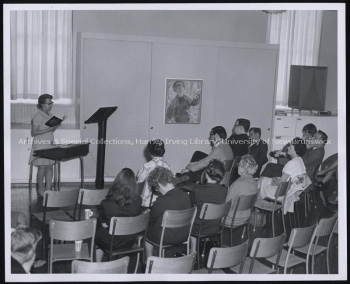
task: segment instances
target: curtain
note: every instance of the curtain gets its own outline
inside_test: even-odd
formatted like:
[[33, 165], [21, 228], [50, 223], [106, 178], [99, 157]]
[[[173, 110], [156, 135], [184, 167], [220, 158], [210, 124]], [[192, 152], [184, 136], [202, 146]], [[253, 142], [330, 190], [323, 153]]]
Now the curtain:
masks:
[[317, 66], [318, 62], [321, 30], [322, 22], [322, 11], [288, 11], [281, 13], [273, 13], [268, 15], [268, 20], [267, 43], [280, 45], [276, 97], [276, 105], [288, 106], [288, 100], [290, 65], [300, 65]]
[[10, 25], [11, 33], [11, 99], [37, 99], [40, 94], [47, 93], [53, 95], [54, 99], [73, 99], [72, 84], [72, 11], [11, 11], [10, 17], [11, 21]]

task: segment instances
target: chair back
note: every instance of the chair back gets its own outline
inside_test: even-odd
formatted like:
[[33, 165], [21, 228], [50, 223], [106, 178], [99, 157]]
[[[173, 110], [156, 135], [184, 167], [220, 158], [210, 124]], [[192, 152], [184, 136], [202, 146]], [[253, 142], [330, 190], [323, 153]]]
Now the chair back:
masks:
[[95, 206], [100, 204], [102, 200], [104, 200], [105, 199], [107, 194], [108, 194], [109, 189], [87, 189], [81, 188], [79, 191], [79, 193], [78, 204], [83, 205]]
[[232, 166], [230, 172], [230, 176], [228, 186], [229, 188], [235, 180], [236, 180], [238, 176], [238, 172], [235, 171], [237, 171], [239, 162], [240, 162], [241, 156], [236, 156], [233, 161]]
[[257, 197], [257, 193], [249, 195], [240, 195], [236, 197], [232, 205], [232, 209], [234, 212], [235, 213], [241, 211], [245, 211], [252, 208], [254, 203], [255, 202]]
[[251, 265], [250, 263], [249, 273], [252, 273], [254, 265], [255, 259], [258, 258], [268, 258], [277, 255], [275, 266], [278, 267], [280, 257], [286, 237], [286, 236], [285, 232], [279, 236], [271, 238], [258, 238], [254, 239], [250, 253], [250, 255], [252, 258]]
[[338, 215], [336, 215], [334, 216], [326, 219], [326, 218], [320, 220], [318, 226], [317, 233], [316, 231], [316, 236], [317, 238], [321, 237], [325, 237], [330, 236], [338, 219]]
[[237, 246], [233, 247], [226, 247], [224, 248], [214, 247], [210, 250], [207, 263], [207, 267], [210, 274], [214, 268], [215, 269], [226, 268], [235, 266], [241, 263], [239, 273], [242, 273], [242, 271], [247, 253], [248, 249], [248, 240], [243, 243]]
[[50, 220], [49, 226], [50, 236], [52, 240], [54, 239], [64, 241], [71, 241], [87, 239], [92, 237], [94, 239], [96, 228], [97, 221], [96, 218], [88, 219], [89, 220], [71, 222], [54, 220]]
[[204, 203], [201, 210], [199, 218], [205, 220], [212, 220], [222, 218], [226, 216], [231, 206], [231, 201], [229, 201], [223, 204], [218, 204]]
[[311, 241], [316, 232], [317, 224], [316, 222], [314, 225], [308, 227], [302, 228], [293, 228], [290, 235], [289, 242], [288, 240], [288, 245], [290, 249], [303, 247], [311, 243]]
[[286, 196], [286, 194], [288, 190], [291, 183], [289, 182], [280, 182], [275, 193], [275, 199], [280, 198], [278, 197]]
[[221, 182], [219, 182], [227, 187], [229, 186], [230, 175], [231, 171], [234, 161], [234, 159], [230, 160], [224, 160], [225, 174]]
[[185, 210], [174, 211], [172, 210], [167, 210], [164, 212], [161, 225], [162, 229], [159, 248], [159, 256], [162, 256], [162, 252], [163, 246], [164, 236], [166, 228], [173, 228], [188, 227], [188, 236], [186, 241], [183, 242], [187, 243], [187, 252], [189, 255], [189, 246], [191, 233], [197, 210], [197, 207], [195, 207]]
[[152, 256], [147, 259], [146, 274], [191, 274], [193, 270], [196, 258], [196, 252], [186, 255], [182, 257], [172, 258], [164, 258]]
[[186, 210], [173, 211], [175, 210], [166, 210], [164, 213], [161, 226], [164, 228], [176, 228], [183, 227], [187, 225], [193, 224], [194, 218], [196, 214], [197, 208], [198, 207], [194, 207]]
[[145, 231], [147, 227], [149, 218], [150, 212], [147, 212], [134, 217], [112, 217], [110, 223], [109, 234], [112, 235], [130, 235], [139, 233]]
[[84, 274], [126, 274], [127, 272], [129, 261], [129, 257], [127, 256], [120, 259], [115, 260], [106, 262], [90, 262], [75, 260], [72, 261], [72, 268], [71, 270], [73, 274], [79, 273]]
[[109, 189], [87, 189], [81, 188], [79, 191], [77, 203], [74, 208], [73, 215], [74, 220], [76, 220], [76, 217], [77, 205], [79, 205], [78, 216], [78, 220], [81, 220], [82, 213], [82, 209], [83, 205], [86, 206], [95, 206], [100, 205], [101, 201], [105, 199], [107, 194], [108, 194]]
[[45, 207], [51, 207], [55, 208], [62, 207], [66, 207], [70, 206], [75, 205], [75, 204], [77, 200], [79, 189], [69, 189], [71, 190], [59, 191], [54, 191], [48, 190], [44, 192], [43, 205]]

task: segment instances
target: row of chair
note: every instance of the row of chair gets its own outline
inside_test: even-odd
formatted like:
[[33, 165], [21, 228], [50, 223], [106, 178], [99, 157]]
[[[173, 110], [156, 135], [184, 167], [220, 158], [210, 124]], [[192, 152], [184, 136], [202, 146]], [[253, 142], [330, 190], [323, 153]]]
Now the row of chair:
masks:
[[[233, 272], [247, 274], [256, 274], [277, 273], [280, 266], [284, 269], [284, 274], [286, 274], [288, 269], [293, 269], [296, 265], [304, 264], [307, 275], [309, 272], [309, 258], [312, 257], [312, 263], [311, 270], [314, 274], [314, 257], [327, 249], [327, 272], [330, 273], [329, 268], [329, 251], [332, 235], [337, 232], [337, 215], [327, 219], [321, 219], [319, 223], [305, 228], [293, 228], [289, 241], [285, 243], [286, 236], [284, 233], [279, 236], [271, 238], [258, 238], [254, 239], [248, 258], [248, 240], [241, 244], [233, 247], [215, 247], [210, 250], [206, 269], [197, 270], [195, 273], [224, 273], [221, 269], [228, 268]], [[174, 274], [179, 273], [184, 274], [188, 274], [193, 272], [195, 262], [196, 252], [185, 256], [174, 258], [165, 258], [153, 256], [147, 259], [146, 273]], [[83, 261], [72, 261], [72, 273], [126, 273], [129, 260], [128, 256], [118, 260], [101, 263], [87, 263]], [[329, 236], [327, 246], [318, 244], [319, 238]], [[272, 268], [262, 263], [259, 259], [264, 259], [273, 265]], [[306, 255], [306, 259], [296, 255], [295, 251], [300, 253]]]

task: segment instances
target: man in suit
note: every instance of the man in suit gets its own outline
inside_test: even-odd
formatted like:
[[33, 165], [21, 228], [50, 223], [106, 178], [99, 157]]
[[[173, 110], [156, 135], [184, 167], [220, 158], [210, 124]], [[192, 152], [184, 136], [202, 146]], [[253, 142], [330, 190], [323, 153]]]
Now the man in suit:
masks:
[[250, 145], [250, 141], [248, 136], [247, 134], [250, 127], [250, 121], [246, 119], [242, 118], [238, 119], [237, 119], [232, 130], [232, 135], [227, 139], [230, 146], [232, 150], [234, 157], [241, 156], [242, 156], [248, 153], [248, 146]]
[[258, 167], [256, 172], [253, 176], [254, 178], [259, 177], [262, 166], [268, 161], [267, 154], [268, 150], [268, 146], [266, 142], [266, 141], [260, 139], [261, 135], [261, 129], [256, 127], [254, 127], [250, 129], [249, 134], [250, 140], [251, 138], [251, 143], [248, 148], [248, 154], [252, 156], [254, 158], [258, 165]]
[[315, 167], [319, 166], [322, 162], [325, 154], [325, 149], [324, 149], [326, 142], [327, 144], [328, 137], [323, 131], [319, 130], [318, 130], [316, 134], [312, 138], [308, 140], [308, 149], [306, 153], [302, 158], [303, 161], [306, 168], [306, 171], [310, 178], [311, 178], [312, 171]]
[[181, 172], [182, 175], [189, 175], [189, 182], [194, 182], [200, 181], [201, 175], [203, 171], [208, 165], [211, 160], [216, 159], [224, 163], [228, 163], [232, 162], [233, 158], [233, 154], [231, 149], [226, 140], [227, 134], [225, 128], [221, 126], [216, 126], [211, 130], [210, 135], [214, 144], [212, 150], [209, 155], [195, 162], [190, 162]]

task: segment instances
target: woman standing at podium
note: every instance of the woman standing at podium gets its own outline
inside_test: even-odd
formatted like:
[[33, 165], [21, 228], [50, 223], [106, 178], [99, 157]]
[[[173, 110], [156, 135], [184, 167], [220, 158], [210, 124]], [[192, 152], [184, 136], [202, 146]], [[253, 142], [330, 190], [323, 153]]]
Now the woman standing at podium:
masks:
[[[34, 158], [32, 153], [36, 150], [44, 149], [53, 147], [54, 139], [53, 133], [60, 125], [52, 127], [45, 125], [46, 122], [53, 117], [51, 111], [53, 104], [52, 100], [52, 96], [48, 94], [44, 94], [39, 97], [37, 106], [38, 110], [34, 116], [31, 121], [31, 134], [34, 138], [33, 140], [31, 153], [29, 163], [30, 164]], [[53, 173], [53, 167], [54, 161], [46, 159], [41, 158], [34, 160], [33, 165], [38, 167], [37, 176], [37, 190], [38, 196], [42, 197], [45, 190], [51, 190]], [[45, 187], [44, 184], [44, 178], [45, 180]]]

